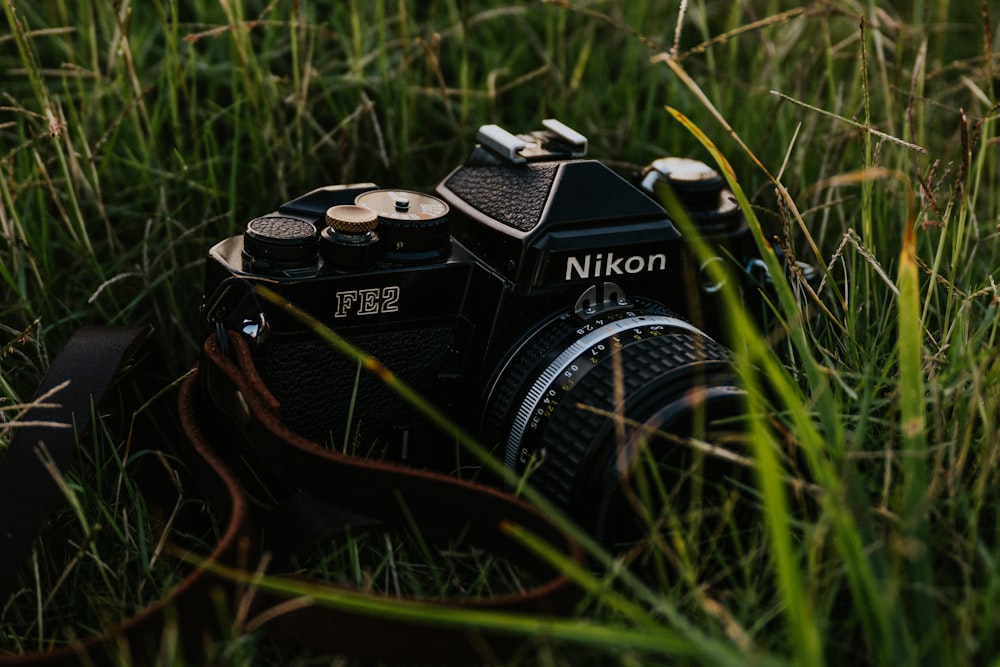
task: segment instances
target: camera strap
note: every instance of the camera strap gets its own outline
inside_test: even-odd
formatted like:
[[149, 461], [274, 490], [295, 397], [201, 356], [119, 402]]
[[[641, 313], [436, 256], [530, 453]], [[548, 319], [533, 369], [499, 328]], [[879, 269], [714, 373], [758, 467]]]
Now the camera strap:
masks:
[[[169, 456], [179, 456], [214, 510], [219, 526], [217, 540], [207, 554], [184, 557], [193, 564], [184, 579], [161, 599], [101, 635], [31, 654], [0, 654], [0, 665], [60, 665], [116, 662], [126, 647], [134, 659], [162, 643], [168, 621], [179, 630], [183, 647], [197, 653], [209, 638], [233, 634], [233, 627], [219, 621], [219, 602], [278, 639], [327, 653], [374, 660], [437, 663], [483, 662], [513, 651], [519, 642], [488, 625], [434, 621], [435, 611], [449, 610], [467, 618], [480, 611], [545, 615], [569, 614], [581, 595], [573, 583], [512, 535], [511, 526], [521, 527], [579, 563], [583, 559], [579, 547], [538, 510], [502, 490], [438, 473], [339, 453], [298, 436], [280, 422], [280, 408], [256, 372], [248, 346], [241, 336], [230, 332], [225, 353], [214, 335], [205, 342], [201, 364], [180, 385], [177, 415], [181, 432]], [[486, 597], [404, 598], [347, 589], [312, 579], [297, 597], [256, 586], [253, 571], [260, 565], [261, 515], [254, 512], [238, 470], [239, 459], [254, 458], [291, 493], [281, 509], [312, 519], [292, 524], [309, 538], [335, 534], [338, 528], [379, 522], [388, 526], [417, 526], [423, 535], [461, 539], [512, 561], [534, 576], [535, 585], [512, 593]], [[54, 364], [38, 392], [69, 379], [83, 396], [59, 418], [84, 428], [83, 414], [106, 392], [114, 374], [142, 338], [139, 332], [106, 329], [78, 332]], [[38, 502], [24, 489], [0, 494], [0, 536], [11, 530], [11, 516]], [[20, 556], [4, 554], [2, 574], [9, 588], [29, 551], [38, 527], [27, 537], [18, 529]], [[26, 459], [38, 462], [37, 454], [16, 454], [13, 441], [0, 468], [0, 479], [17, 479]], [[290, 531], [283, 532], [265, 528], [264, 543], [274, 544]], [[109, 365], [108, 377], [89, 382], [97, 368]], [[44, 443], [51, 451], [53, 435], [26, 435]], [[94, 338], [108, 342], [106, 351], [95, 353]], [[60, 393], [50, 400], [69, 404]], [[65, 429], [72, 450], [73, 429]], [[51, 473], [43, 466], [35, 478]], [[133, 455], [141, 443], [131, 443]]]
[[18, 570], [30, 553], [33, 542], [46, 515], [56, 506], [62, 495], [53, 473], [63, 474], [69, 469], [75, 452], [77, 435], [72, 426], [83, 433], [90, 423], [93, 405], [100, 402], [111, 388], [120, 368], [129, 361], [148, 335], [148, 329], [140, 327], [129, 328], [86, 327], [77, 331], [50, 367], [37, 390], [31, 405], [18, 419], [15, 432], [0, 466], [0, 607], [10, 596]]

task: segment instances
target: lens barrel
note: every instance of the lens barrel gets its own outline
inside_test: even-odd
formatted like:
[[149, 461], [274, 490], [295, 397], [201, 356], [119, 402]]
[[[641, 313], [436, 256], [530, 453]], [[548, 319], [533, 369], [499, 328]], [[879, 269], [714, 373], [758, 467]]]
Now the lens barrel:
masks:
[[728, 350], [657, 303], [641, 301], [630, 307], [606, 313], [588, 322], [569, 312], [538, 328], [508, 358], [491, 387], [484, 420], [484, 429], [491, 442], [501, 442], [508, 468], [521, 472], [531, 469], [530, 483], [566, 509], [601, 540], [610, 544], [637, 539], [642, 528], [633, 522], [623, 481], [629, 482], [646, 453], [652, 453], [658, 462], [671, 468], [690, 451], [685, 438], [705, 439], [720, 423], [741, 413], [743, 392], [735, 385]]

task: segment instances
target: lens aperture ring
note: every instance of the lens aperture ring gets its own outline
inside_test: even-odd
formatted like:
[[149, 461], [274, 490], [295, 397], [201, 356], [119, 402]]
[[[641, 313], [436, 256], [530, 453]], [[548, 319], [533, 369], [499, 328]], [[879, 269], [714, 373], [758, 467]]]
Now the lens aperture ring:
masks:
[[489, 393], [484, 400], [488, 407], [483, 415], [482, 430], [492, 444], [506, 441], [510, 429], [511, 417], [519, 407], [529, 383], [562, 352], [581, 337], [611, 322], [637, 315], [655, 316], [660, 315], [678, 319], [676, 315], [658, 303], [637, 297], [632, 308], [615, 311], [585, 322], [572, 312], [565, 312], [539, 326], [512, 351], [489, 386]]
[[[589, 332], [564, 350], [535, 378], [519, 406], [507, 440], [506, 464], [516, 470], [523, 469], [532, 458], [544, 454], [545, 463], [533, 473], [532, 483], [561, 503], [569, 505], [577, 477], [587, 470], [589, 458], [595, 456], [606, 431], [613, 426], [614, 418], [607, 414], [622, 410], [631, 418], [642, 418], [627, 410], [652, 392], [658, 400], [667, 401], [729, 366], [729, 351], [686, 322], [669, 316], [644, 315], [625, 318]], [[615, 382], [621, 382], [625, 405], [615, 405]], [[621, 380], [615, 378], [614, 354], [621, 354]]]

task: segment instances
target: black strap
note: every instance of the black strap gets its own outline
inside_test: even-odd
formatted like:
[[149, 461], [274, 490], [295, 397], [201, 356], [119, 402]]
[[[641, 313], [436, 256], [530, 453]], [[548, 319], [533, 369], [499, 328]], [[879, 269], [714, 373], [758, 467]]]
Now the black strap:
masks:
[[46, 462], [63, 475], [71, 465], [77, 441], [77, 432], [83, 432], [89, 425], [94, 407], [99, 404], [111, 386], [122, 364], [130, 358], [149, 333], [147, 327], [85, 327], [76, 332], [53, 363], [32, 400], [42, 404], [28, 409], [19, 419], [15, 434], [0, 465], [0, 601], [6, 601], [12, 592], [18, 572], [30, 553], [33, 543], [45, 518], [61, 499], [61, 492]]
[[[52, 474], [39, 457], [41, 453], [62, 473], [70, 466], [79, 433], [90, 424], [92, 412], [115, 384], [116, 377], [130, 359], [134, 359], [148, 335], [149, 328], [92, 327], [78, 330], [52, 364], [36, 395], [36, 400], [59, 386], [58, 391], [43, 402], [59, 407], [35, 407], [19, 417], [18, 424], [37, 423], [21, 428], [0, 465], [0, 574], [1, 579], [0, 608], [5, 603], [49, 509], [58, 503], [62, 496]], [[0, 651], [0, 667], [73, 667], [79, 665], [120, 665], [127, 655], [142, 664], [152, 661], [167, 629], [180, 623], [184, 628], [179, 637], [181, 650], [193, 660], [202, 654], [206, 645], [223, 634], [225, 620], [217, 614], [218, 605], [232, 606], [235, 585], [197, 565], [161, 598], [98, 634], [83, 637], [77, 641], [55, 644], [37, 652], [12, 654]], [[217, 542], [202, 557], [208, 562], [238, 568], [252, 538], [250, 519], [245, 495], [221, 462], [209, 459], [208, 463], [219, 475], [215, 485], [225, 500], [218, 509], [222, 522]], [[64, 428], [55, 424], [73, 425], [77, 428]]]

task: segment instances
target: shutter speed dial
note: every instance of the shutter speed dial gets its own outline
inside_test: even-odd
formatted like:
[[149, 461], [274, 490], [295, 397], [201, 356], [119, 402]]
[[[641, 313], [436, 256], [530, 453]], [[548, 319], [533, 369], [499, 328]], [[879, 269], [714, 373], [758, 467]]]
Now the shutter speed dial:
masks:
[[370, 209], [376, 213], [378, 221], [378, 232], [382, 240], [381, 257], [392, 263], [410, 263], [432, 261], [445, 258], [451, 250], [449, 208], [445, 201], [429, 195], [413, 191], [384, 189], [370, 191], [360, 194], [355, 200], [355, 204]]

